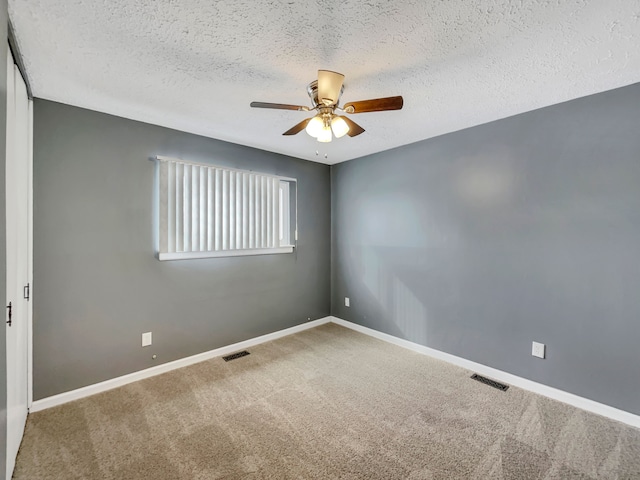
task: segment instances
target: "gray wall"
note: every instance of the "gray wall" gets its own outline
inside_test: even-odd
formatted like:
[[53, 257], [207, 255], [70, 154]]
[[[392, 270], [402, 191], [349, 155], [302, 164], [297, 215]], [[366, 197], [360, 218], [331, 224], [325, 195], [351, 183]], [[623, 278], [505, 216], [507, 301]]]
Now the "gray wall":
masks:
[[[332, 167], [332, 315], [635, 413], [640, 412], [640, 84], [557, 105], [377, 154]], [[547, 360], [531, 357], [531, 341], [547, 343]], [[350, 297], [351, 308], [344, 307], [344, 296]]]
[[[6, 118], [7, 80], [6, 56], [8, 33], [7, 0], [0, 0], [0, 38], [5, 38], [5, 45], [0, 50], [0, 132], [4, 132], [0, 136], [0, 252], [6, 251], [6, 230], [5, 184], [6, 150]], [[0, 336], [0, 476], [4, 475], [6, 468], [6, 402], [7, 398], [6, 383], [6, 327], [3, 320]], [[2, 253], [0, 257], [0, 306], [4, 308], [6, 304], [6, 255]], [[6, 311], [3, 317], [6, 321]]]
[[[285, 328], [330, 314], [330, 168], [322, 165], [38, 99], [34, 103], [34, 400]], [[291, 254], [160, 262], [154, 258], [152, 222], [154, 163], [148, 159], [158, 154], [192, 160], [298, 178], [299, 236], [297, 251]], [[142, 332], [153, 331], [153, 347], [140, 347]]]

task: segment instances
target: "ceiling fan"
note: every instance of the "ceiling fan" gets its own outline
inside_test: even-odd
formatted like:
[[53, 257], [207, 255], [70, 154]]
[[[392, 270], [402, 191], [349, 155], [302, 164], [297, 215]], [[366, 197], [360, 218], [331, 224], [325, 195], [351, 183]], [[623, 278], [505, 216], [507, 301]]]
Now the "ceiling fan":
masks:
[[311, 82], [307, 87], [307, 91], [312, 103], [312, 107], [273, 103], [257, 102], [251, 102], [250, 106], [256, 108], [266, 108], [317, 112], [315, 116], [304, 120], [282, 134], [285, 135], [294, 135], [303, 130], [320, 142], [331, 142], [332, 134], [339, 138], [347, 134], [351, 137], [357, 136], [365, 131], [364, 129], [344, 115], [338, 115], [335, 111], [352, 114], [392, 110], [400, 110], [403, 106], [403, 96], [388, 97], [347, 103], [342, 107], [337, 105], [344, 90], [344, 75], [336, 72], [325, 70], [318, 70], [318, 79]]

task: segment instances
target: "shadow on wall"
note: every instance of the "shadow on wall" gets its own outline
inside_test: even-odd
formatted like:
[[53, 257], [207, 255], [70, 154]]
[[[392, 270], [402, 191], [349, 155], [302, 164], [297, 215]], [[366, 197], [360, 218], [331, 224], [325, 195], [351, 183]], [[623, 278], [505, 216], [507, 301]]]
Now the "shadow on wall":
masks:
[[[499, 211], [510, 203], [517, 182], [512, 164], [512, 156], [507, 149], [499, 149], [490, 155], [477, 155], [461, 159], [448, 165], [456, 173], [445, 187], [454, 200], [447, 209], [429, 208], [428, 191], [435, 192], [444, 185], [433, 186], [433, 175], [405, 176], [392, 173], [363, 188], [353, 202], [356, 221], [349, 227], [363, 242], [345, 244], [349, 251], [343, 252], [348, 278], [358, 280], [367, 292], [370, 320], [384, 322], [388, 331], [391, 322], [395, 330], [392, 334], [425, 345], [455, 344], [460, 330], [475, 331], [472, 324], [465, 324], [459, 308], [461, 297], [461, 285], [459, 281], [459, 263], [465, 252], [460, 239], [464, 237], [465, 220], [474, 221], [468, 213], [470, 209], [480, 214], [482, 210]], [[416, 202], [415, 190], [422, 191], [423, 202]]]
[[394, 270], [390, 265], [385, 263], [385, 256], [383, 251], [369, 247], [363, 247], [351, 252], [352, 258], [361, 260], [358, 267], [360, 279], [370, 295], [375, 299], [381, 314], [395, 325], [403, 338], [413, 338], [426, 343], [428, 342], [428, 309], [419, 299], [417, 289], [421, 289], [420, 283], [421, 279], [413, 275], [411, 271], [405, 268]]
[[395, 336], [428, 346], [439, 344], [448, 337], [455, 337], [453, 325], [443, 328], [443, 317], [454, 321], [458, 307], [459, 289], [455, 282], [444, 277], [438, 266], [433, 264], [426, 268], [425, 249], [404, 249], [388, 247], [350, 247], [346, 253], [351, 259], [349, 277], [356, 280], [363, 288], [357, 288], [359, 311], [365, 321], [375, 328]]
[[[339, 307], [337, 312], [358, 323], [445, 352], [541, 381], [552, 365], [565, 365], [564, 371], [555, 370], [556, 385], [574, 384], [597, 373], [601, 383], [608, 383], [636, 351], [629, 336], [619, 332], [634, 331], [638, 308], [632, 293], [640, 280], [637, 262], [638, 195], [633, 183], [638, 177], [638, 166], [627, 162], [602, 162], [599, 157], [584, 156], [577, 161], [518, 151], [506, 146], [490, 146], [485, 153], [458, 152], [440, 157], [440, 144], [449, 140], [444, 137], [429, 143], [431, 151], [427, 159], [417, 147], [406, 147], [408, 160], [396, 160], [392, 169], [381, 155], [346, 163], [338, 172], [335, 208], [338, 234], [335, 255], [337, 289], [344, 288], [354, 300], [349, 311]], [[532, 362], [529, 354], [532, 339], [550, 344], [548, 362]]]
[[[532, 338], [539, 326], [555, 322], [558, 314], [552, 308], [575, 309], [565, 283], [571, 286], [582, 257], [575, 252], [556, 254], [558, 237], [563, 241], [576, 232], [567, 232], [567, 210], [572, 212], [570, 218], [579, 222], [584, 204], [565, 195], [547, 196], [542, 204], [529, 201], [531, 186], [526, 183], [532, 173], [524, 167], [525, 159], [516, 155], [507, 147], [493, 147], [489, 153], [462, 155], [455, 159], [413, 163], [410, 176], [406, 169], [398, 168], [360, 180], [355, 175], [342, 203], [346, 206], [339, 217], [344, 220], [338, 225], [343, 234], [336, 256], [352, 295], [366, 295], [348, 313], [360, 318], [369, 326], [423, 345], [494, 364], [507, 360], [508, 353], [500, 346], [500, 335], [515, 336], [519, 341]], [[536, 176], [536, 183], [556, 183], [555, 178], [542, 180]], [[480, 358], [470, 353], [470, 347], [482, 351]], [[380, 167], [375, 160], [370, 169], [375, 171]]]

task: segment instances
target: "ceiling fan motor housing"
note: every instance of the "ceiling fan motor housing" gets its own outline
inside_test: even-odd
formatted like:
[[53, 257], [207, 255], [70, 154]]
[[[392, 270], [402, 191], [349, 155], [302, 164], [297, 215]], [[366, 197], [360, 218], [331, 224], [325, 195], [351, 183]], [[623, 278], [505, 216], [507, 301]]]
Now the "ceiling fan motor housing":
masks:
[[[313, 108], [316, 108], [322, 104], [318, 100], [318, 81], [314, 79], [307, 87], [307, 92], [312, 102]], [[336, 105], [338, 104], [339, 100], [342, 95], [344, 91], [344, 83], [341, 88], [339, 97], [335, 104]]]

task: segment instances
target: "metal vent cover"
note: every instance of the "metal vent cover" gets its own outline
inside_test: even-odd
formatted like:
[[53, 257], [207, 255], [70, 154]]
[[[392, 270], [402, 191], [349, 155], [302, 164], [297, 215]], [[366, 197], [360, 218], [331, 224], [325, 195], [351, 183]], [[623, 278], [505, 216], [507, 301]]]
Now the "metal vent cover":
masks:
[[225, 362], [226, 362], [249, 355], [251, 353], [245, 350], [243, 351], [238, 352], [225, 356], [222, 357]]
[[482, 376], [477, 374], [472, 374], [471, 378], [485, 384], [502, 391], [506, 391], [509, 387], [509, 386], [488, 378]]

